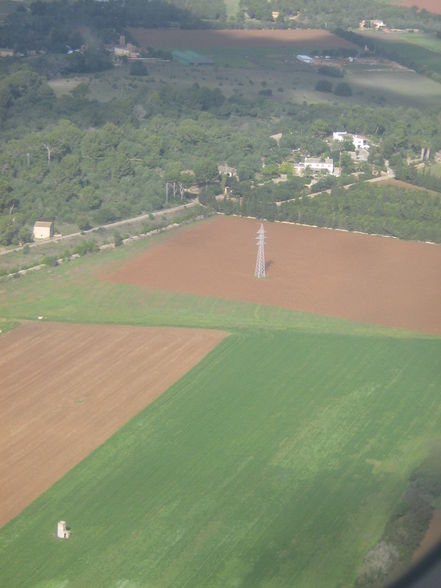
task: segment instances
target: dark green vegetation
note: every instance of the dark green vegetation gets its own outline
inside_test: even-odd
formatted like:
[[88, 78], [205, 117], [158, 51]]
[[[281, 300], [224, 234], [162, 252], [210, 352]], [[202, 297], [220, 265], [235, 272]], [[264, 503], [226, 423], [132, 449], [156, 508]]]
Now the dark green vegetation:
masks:
[[[441, 18], [437, 15], [398, 6], [392, 2], [385, 0], [332, 0], [332, 6], [325, 0], [240, 0], [240, 10], [237, 16], [238, 20], [248, 26], [269, 23], [273, 26], [282, 27], [292, 26], [296, 27], [327, 28], [331, 30], [337, 27], [350, 28], [357, 28], [362, 19], [382, 19], [392, 28], [416, 28], [439, 31], [441, 27]], [[279, 17], [273, 20], [272, 11], [280, 11]], [[297, 15], [295, 22], [288, 18]], [[191, 2], [186, 4], [191, 7]]]
[[[0, 36], [4, 45], [15, 46], [23, 49], [54, 48], [64, 48], [64, 43], [70, 41], [74, 44], [84, 38], [84, 24], [89, 28], [89, 40], [91, 31], [99, 39], [108, 40], [123, 27], [130, 25], [155, 27], [180, 25], [189, 28], [205, 27], [246, 26], [252, 27], [267, 26], [277, 27], [324, 28], [332, 29], [337, 27], [356, 28], [361, 20], [367, 18], [380, 18], [386, 21], [390, 27], [403, 28], [417, 28], [430, 31], [440, 31], [441, 19], [438, 15], [399, 6], [387, 0], [334, 0], [331, 11], [327, 0], [209, 0], [151, 0], [147, 2], [136, 0], [97, 2], [90, 0], [12, 2], [8, 0], [0, 0], [0, 15], [7, 26]], [[273, 18], [273, 10], [280, 13], [278, 18]]]
[[[414, 239], [441, 243], [441, 196], [419, 190], [404, 190], [396, 186], [367, 183], [362, 183], [346, 189], [335, 181], [328, 184], [323, 181], [321, 185], [314, 186], [316, 192], [323, 188], [331, 189], [331, 193], [320, 193], [311, 198], [306, 195], [305, 189], [292, 182], [275, 186], [271, 189], [263, 188], [251, 189], [244, 193], [241, 203], [228, 199], [220, 201], [211, 201], [211, 205], [222, 212], [248, 215], [271, 220], [285, 220], [314, 225], [395, 236], [402, 239]], [[283, 202], [285, 194], [297, 194], [290, 202]], [[278, 207], [274, 201], [280, 202]]]
[[[90, 55], [99, 56], [102, 50], [102, 44], [118, 40], [118, 34], [124, 31], [125, 26], [166, 27], [178, 23], [183, 27], [196, 28], [201, 25], [200, 20], [187, 10], [161, 0], [151, 0], [147, 2], [140, 0], [127, 0], [123, 2], [96, 2], [92, 0], [76, 0], [70, 1], [56, 0], [51, 2], [36, 1], [27, 6], [24, 2], [17, 3], [17, 8], [6, 17], [0, 31], [0, 47], [7, 47], [20, 51], [46, 51], [66, 53], [67, 44], [73, 49], [79, 49], [83, 43], [88, 43]], [[66, 62], [73, 61], [73, 71], [81, 71], [82, 54], [71, 54]]]
[[[69, 93], [56, 96], [44, 77], [27, 68], [12, 65], [0, 84], [0, 131], [3, 138], [0, 150], [0, 243], [5, 245], [28, 241], [32, 224], [37, 220], [55, 220], [58, 228], [67, 225], [84, 229], [158, 209], [164, 205], [166, 181], [180, 180], [186, 187], [196, 183], [213, 194], [224, 190], [216, 171], [217, 164], [225, 162], [237, 168], [241, 184], [231, 186], [233, 193], [250, 194], [250, 182], [267, 182], [277, 176], [286, 161], [302, 161], [304, 156], [339, 156], [341, 151], [325, 142], [334, 129], [365, 133], [377, 143], [363, 177], [381, 169], [387, 157], [394, 166], [404, 160], [409, 153], [415, 156], [423, 147], [431, 147], [432, 153], [441, 147], [441, 124], [436, 109], [422, 111], [388, 107], [362, 107], [344, 97], [344, 103], [321, 103], [313, 105], [295, 103], [264, 80], [254, 84], [252, 72], [244, 82], [238, 73], [214, 69], [208, 86], [187, 80], [200, 78], [200, 70], [189, 69], [188, 74], [177, 66], [159, 66], [160, 80], [151, 81], [152, 67], [148, 76], [131, 76], [128, 71], [95, 79], [86, 78]], [[285, 194], [274, 199], [285, 200], [296, 196], [305, 182], [298, 177], [279, 190]], [[355, 181], [352, 164], [344, 157], [342, 184]], [[234, 89], [223, 89], [223, 79], [236, 80]], [[283, 135], [279, 145], [270, 136], [282, 130]], [[269, 195], [272, 190], [272, 182], [265, 185]]]
[[[439, 397], [440, 341], [270, 332], [233, 334], [182, 380], [40, 498], [2, 531], [2, 582], [9, 586], [44, 586], [69, 581], [69, 586], [110, 585], [127, 582], [137, 585], [184, 586], [286, 586], [353, 585], [365, 554], [382, 534], [386, 518], [407, 486], [407, 479], [441, 431]], [[53, 538], [56, 522], [62, 516], [72, 525], [73, 537], [67, 544]]]
[[357, 588], [380, 587], [384, 584], [384, 574], [381, 569], [384, 565], [386, 554], [387, 566], [389, 576], [397, 576], [403, 572], [403, 566], [408, 562], [419, 546], [439, 501], [441, 497], [441, 480], [439, 474], [441, 467], [441, 454], [440, 447], [436, 447], [430, 455], [411, 475], [407, 486], [398, 504], [395, 508], [378, 543], [368, 554], [356, 584]]
[[441, 243], [441, 195], [437, 196], [421, 191], [404, 191], [396, 186], [366, 185], [353, 186], [347, 190], [335, 188], [330, 195], [323, 194], [311, 199], [305, 198], [298, 202], [282, 205], [281, 217], [290, 220], [294, 220], [321, 226], [330, 226], [373, 233], [391, 235], [404, 239], [413, 239], [433, 241]]
[[408, 166], [397, 167], [396, 177], [412, 184], [426, 188], [426, 189], [441, 192], [441, 180], [437, 171], [437, 166], [436, 165], [429, 167], [427, 170], [425, 169], [420, 173], [416, 167]]

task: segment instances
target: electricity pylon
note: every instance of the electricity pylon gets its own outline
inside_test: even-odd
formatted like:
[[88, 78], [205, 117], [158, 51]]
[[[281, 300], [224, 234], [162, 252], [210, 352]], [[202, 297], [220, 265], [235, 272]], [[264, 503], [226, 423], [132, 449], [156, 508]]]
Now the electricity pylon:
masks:
[[255, 278], [266, 278], [265, 267], [265, 257], [264, 253], [265, 235], [265, 231], [262, 223], [258, 231], [256, 239], [258, 247], [256, 263], [255, 272]]

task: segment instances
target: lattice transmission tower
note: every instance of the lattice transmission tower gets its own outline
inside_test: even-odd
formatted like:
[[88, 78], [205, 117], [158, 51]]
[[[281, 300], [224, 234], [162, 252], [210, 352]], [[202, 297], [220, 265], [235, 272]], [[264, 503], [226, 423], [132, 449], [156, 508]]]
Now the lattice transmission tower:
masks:
[[264, 252], [265, 238], [265, 231], [262, 223], [258, 231], [257, 230], [257, 235], [256, 239], [258, 248], [256, 261], [255, 274], [254, 274], [256, 278], [266, 278], [265, 267], [265, 256]]

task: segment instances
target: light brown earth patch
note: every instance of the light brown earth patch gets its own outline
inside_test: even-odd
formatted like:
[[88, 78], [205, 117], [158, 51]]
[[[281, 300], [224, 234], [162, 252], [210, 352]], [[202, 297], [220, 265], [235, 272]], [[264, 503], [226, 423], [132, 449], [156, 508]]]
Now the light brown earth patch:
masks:
[[431, 520], [430, 524], [420, 545], [413, 557], [413, 562], [417, 561], [423, 557], [428, 553], [439, 543], [441, 536], [441, 509], [435, 511]]
[[256, 220], [236, 217], [218, 217], [176, 232], [157, 246], [126, 263], [106, 279], [113, 281], [159, 289], [277, 306], [365, 322], [441, 335], [441, 246], [282, 223], [264, 223], [267, 234], [266, 256], [267, 278], [260, 280], [254, 278], [256, 251], [255, 236], [260, 223]]
[[154, 400], [195, 365], [225, 337], [225, 333], [200, 329], [148, 328], [118, 326], [75, 325], [51, 323], [27, 323], [0, 338], [0, 526], [5, 524], [135, 415]]
[[441, 14], [441, 5], [440, 0], [402, 0], [401, 3], [404, 6], [412, 7], [415, 6], [419, 8], [420, 10], [423, 9], [437, 14]]
[[139, 46], [146, 48], [150, 47], [164, 49], [202, 49], [225, 48], [278, 48], [282, 47], [303, 48], [321, 48], [352, 47], [352, 44], [326, 31], [318, 29], [300, 30], [281, 30], [271, 29], [249, 30], [233, 29], [213, 30], [160, 29], [128, 28]]

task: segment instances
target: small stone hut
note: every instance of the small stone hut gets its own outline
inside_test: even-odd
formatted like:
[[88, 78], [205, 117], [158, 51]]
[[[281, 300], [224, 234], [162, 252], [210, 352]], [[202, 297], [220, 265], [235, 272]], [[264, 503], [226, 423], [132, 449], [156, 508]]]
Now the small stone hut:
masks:
[[33, 232], [33, 236], [34, 240], [48, 239], [54, 236], [54, 223], [51, 221], [38, 221], [34, 223]]

